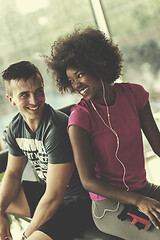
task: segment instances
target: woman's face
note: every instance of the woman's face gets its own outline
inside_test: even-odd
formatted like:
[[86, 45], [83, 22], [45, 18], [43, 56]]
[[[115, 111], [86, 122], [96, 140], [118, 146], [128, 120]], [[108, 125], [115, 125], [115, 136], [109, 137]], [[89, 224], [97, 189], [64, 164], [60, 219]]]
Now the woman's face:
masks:
[[100, 80], [100, 79], [95, 78], [86, 72], [84, 71], [73, 68], [67, 68], [66, 71], [67, 76], [70, 83], [73, 89], [77, 92], [82, 95], [83, 98], [87, 101], [92, 100], [96, 102], [101, 104], [103, 102], [102, 91], [102, 86]]

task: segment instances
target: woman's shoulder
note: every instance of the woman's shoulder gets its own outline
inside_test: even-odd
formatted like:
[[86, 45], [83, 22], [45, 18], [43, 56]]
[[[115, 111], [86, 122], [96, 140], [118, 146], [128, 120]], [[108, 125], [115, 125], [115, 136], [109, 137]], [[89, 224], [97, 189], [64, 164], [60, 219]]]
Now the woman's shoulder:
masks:
[[84, 129], [90, 133], [91, 131], [90, 114], [89, 106], [89, 102], [88, 102], [83, 99], [81, 99], [81, 100], [78, 104], [73, 107], [72, 106], [70, 117], [69, 115], [68, 127], [72, 125], [76, 125]]
[[86, 101], [82, 98], [79, 103], [72, 107], [71, 112], [72, 114], [73, 111], [88, 112], [90, 108], [90, 103], [87, 101]]
[[121, 83], [115, 83], [114, 85], [117, 90], [120, 90], [128, 92], [128, 91], [132, 91], [134, 93], [138, 91], [138, 92], [141, 91], [146, 91], [142, 85], [135, 83], [128, 82], [125, 82]]
[[135, 102], [138, 110], [139, 110], [143, 109], [146, 104], [147, 104], [149, 96], [149, 94], [144, 88], [142, 85], [134, 83], [127, 82], [125, 83], [117, 83], [115, 84], [116, 92], [118, 92], [119, 96], [121, 93], [130, 101]]

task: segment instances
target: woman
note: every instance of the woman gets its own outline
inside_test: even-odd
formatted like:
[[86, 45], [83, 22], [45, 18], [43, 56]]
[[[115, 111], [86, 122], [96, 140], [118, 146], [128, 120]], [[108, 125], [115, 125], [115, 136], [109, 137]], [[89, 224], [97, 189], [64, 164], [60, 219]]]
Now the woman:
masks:
[[[73, 108], [69, 119], [68, 130], [74, 154], [75, 160], [83, 186], [89, 191], [92, 201], [92, 210], [93, 218], [97, 227], [102, 231], [128, 240], [141, 239], [159, 239], [160, 235], [160, 187], [148, 182], [146, 178], [146, 172], [144, 166], [144, 157], [141, 128], [155, 153], [160, 157], [160, 134], [151, 112], [149, 101], [149, 95], [141, 85], [129, 83], [113, 83], [120, 77], [122, 68], [122, 56], [117, 46], [114, 45], [111, 40], [107, 39], [102, 31], [88, 27], [90, 28], [76, 30], [72, 34], [59, 38], [52, 47], [51, 56], [47, 59], [48, 66], [52, 71], [60, 91], [63, 92], [69, 90], [72, 92], [78, 92], [82, 97], [80, 103]], [[135, 209], [142, 218], [138, 218], [142, 228], [149, 227], [151, 221], [153, 225], [148, 231], [144, 230], [139, 231], [138, 227], [130, 225], [129, 214], [125, 215], [126, 220], [122, 221], [118, 218], [124, 219], [123, 213], [126, 211], [126, 204], [130, 207], [135, 206]]]

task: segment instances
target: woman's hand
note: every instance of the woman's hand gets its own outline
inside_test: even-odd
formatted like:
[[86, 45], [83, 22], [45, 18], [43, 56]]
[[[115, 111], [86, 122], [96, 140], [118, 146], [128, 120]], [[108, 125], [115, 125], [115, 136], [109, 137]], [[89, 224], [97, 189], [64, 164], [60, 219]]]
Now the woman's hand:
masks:
[[149, 218], [153, 224], [157, 229], [160, 229], [160, 202], [154, 199], [147, 197], [142, 197], [138, 203], [137, 206], [139, 210], [149, 217]]

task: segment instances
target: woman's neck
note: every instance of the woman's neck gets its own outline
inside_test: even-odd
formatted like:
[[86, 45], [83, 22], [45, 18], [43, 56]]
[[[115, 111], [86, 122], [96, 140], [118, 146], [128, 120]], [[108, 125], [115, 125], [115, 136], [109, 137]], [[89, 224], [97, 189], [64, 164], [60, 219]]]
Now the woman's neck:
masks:
[[94, 100], [96, 102], [101, 105], [104, 105], [105, 106], [107, 102], [108, 107], [109, 106], [110, 106], [114, 104], [116, 99], [116, 94], [115, 90], [114, 85], [106, 84], [108, 83], [103, 83], [102, 90], [100, 95], [99, 98]]

